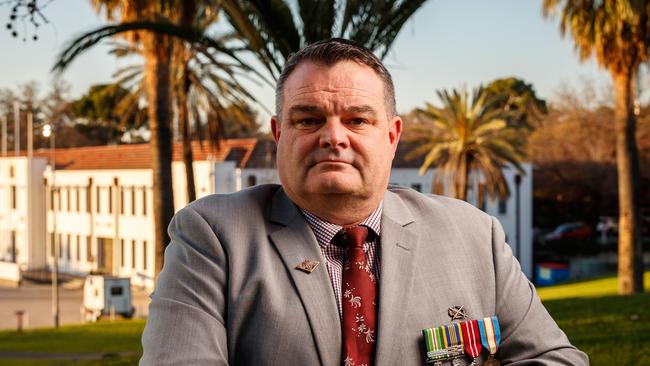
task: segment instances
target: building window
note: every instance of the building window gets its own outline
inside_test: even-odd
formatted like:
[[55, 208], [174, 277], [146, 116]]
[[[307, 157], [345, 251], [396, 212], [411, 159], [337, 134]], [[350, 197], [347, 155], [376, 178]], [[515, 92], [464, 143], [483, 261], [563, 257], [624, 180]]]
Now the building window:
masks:
[[11, 231], [10, 246], [9, 258], [10, 262], [15, 263], [17, 262], [17, 244], [16, 231]]
[[147, 269], [147, 241], [143, 241], [143, 249], [142, 253], [143, 257], [143, 270], [146, 271]]
[[124, 188], [122, 187], [119, 188], [120, 194], [120, 201], [119, 205], [120, 207], [120, 214], [123, 215], [124, 213]]
[[80, 187], [75, 187], [76, 205], [76, 210], [77, 212], [81, 212], [80, 207]]
[[57, 187], [55, 190], [56, 198], [56, 202], [57, 210], [62, 211], [62, 200], [61, 195], [62, 193], [60, 187]]
[[249, 175], [247, 179], [248, 181], [248, 186], [251, 187], [256, 185], [257, 181], [257, 177], [254, 175]]
[[66, 252], [66, 258], [69, 262], [71, 259], [71, 249], [72, 245], [71, 240], [71, 235], [69, 234], [67, 235]]
[[86, 258], [87, 262], [93, 262], [94, 260], [92, 253], [91, 236], [86, 236]]
[[503, 199], [499, 199], [498, 204], [498, 213], [501, 215], [503, 215], [507, 213], [507, 201]]
[[121, 246], [120, 250], [121, 248], [120, 256], [121, 266], [124, 267], [125, 265], [125, 243], [124, 239], [122, 239], [120, 240]]
[[135, 187], [131, 187], [131, 214], [135, 216], [136, 212], [136, 189]]
[[112, 214], [113, 212], [113, 186], [109, 186], [108, 189], [108, 208], [109, 214]]
[[147, 215], [147, 188], [146, 186], [142, 188], [142, 205], [143, 203], [142, 211], [142, 215], [145, 216]]
[[85, 190], [86, 209], [87, 214], [88, 213], [91, 213], [91, 189], [89, 185]]
[[483, 182], [478, 185], [478, 191], [477, 206], [480, 210], [485, 211], [486, 209], [486, 186]]
[[71, 189], [72, 188], [68, 187], [66, 189], [66, 207], [68, 212], [70, 212], [72, 211], [71, 200]]
[[133, 269], [136, 269], [136, 241], [134, 240], [132, 240], [131, 245], [131, 265]]
[[49, 192], [49, 210], [54, 210], [54, 188], [52, 187], [50, 187]]
[[63, 240], [63, 236], [62, 234], [58, 234], [58, 245], [57, 243], [58, 255], [59, 259], [62, 259], [63, 257], [62, 244]]
[[81, 237], [82, 236], [78, 235], [76, 237], [76, 261], [79, 262], [81, 261]]
[[14, 178], [15, 173], [14, 166], [11, 165], [9, 168], [9, 176], [10, 178]]
[[411, 188], [417, 191], [418, 192], [422, 192], [422, 187], [420, 183], [413, 183], [412, 185], [411, 183]]
[[96, 189], [96, 212], [99, 213], [100, 213], [100, 208], [101, 190], [99, 186], [97, 186]]
[[17, 188], [15, 185], [11, 185], [10, 190], [10, 198], [12, 210], [17, 208]]
[[51, 233], [50, 236], [50, 256], [53, 257], [55, 256], [55, 242], [56, 238], [55, 233]]

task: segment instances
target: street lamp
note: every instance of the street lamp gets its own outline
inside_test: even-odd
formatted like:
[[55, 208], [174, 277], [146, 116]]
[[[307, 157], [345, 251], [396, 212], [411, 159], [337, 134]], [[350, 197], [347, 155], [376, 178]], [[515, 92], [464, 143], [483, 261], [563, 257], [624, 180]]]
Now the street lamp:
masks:
[[52, 233], [53, 259], [53, 266], [51, 274], [52, 290], [52, 314], [55, 329], [59, 327], [59, 300], [58, 277], [58, 263], [59, 249], [57, 243], [56, 209], [56, 200], [53, 198], [56, 191], [55, 178], [55, 135], [53, 125], [47, 124], [43, 126], [42, 134], [46, 138], [50, 138], [50, 155], [51, 179], [51, 193], [52, 225]]

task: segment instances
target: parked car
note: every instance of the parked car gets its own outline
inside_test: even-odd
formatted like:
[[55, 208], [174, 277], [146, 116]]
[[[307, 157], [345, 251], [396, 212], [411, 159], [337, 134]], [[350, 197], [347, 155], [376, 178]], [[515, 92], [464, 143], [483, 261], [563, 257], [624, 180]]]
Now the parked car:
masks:
[[568, 258], [578, 255], [587, 255], [597, 253], [599, 249], [592, 241], [592, 237], [593, 231], [591, 226], [581, 221], [562, 223], [544, 236], [540, 246], [537, 249], [537, 256], [539, 259], [568, 260]]
[[580, 221], [572, 222], [564, 223], [555, 228], [552, 232], [546, 234], [544, 238], [546, 242], [570, 239], [582, 240], [586, 240], [590, 239], [592, 234], [592, 229], [590, 225]]
[[597, 237], [597, 241], [602, 245], [616, 244], [618, 239], [618, 218], [611, 216], [600, 216], [598, 222], [596, 226]]

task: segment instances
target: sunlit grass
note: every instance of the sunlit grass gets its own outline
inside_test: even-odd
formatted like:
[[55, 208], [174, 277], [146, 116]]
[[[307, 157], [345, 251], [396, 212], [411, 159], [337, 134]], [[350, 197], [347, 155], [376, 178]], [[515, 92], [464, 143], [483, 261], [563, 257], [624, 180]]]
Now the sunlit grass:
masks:
[[[594, 280], [584, 281], [539, 288], [537, 289], [539, 297], [544, 301], [559, 299], [565, 299], [577, 297], [583, 298], [586, 297], [597, 297], [618, 295], [618, 291], [617, 276], [610, 276]], [[644, 273], [644, 282], [646, 291], [650, 291], [650, 271]]]

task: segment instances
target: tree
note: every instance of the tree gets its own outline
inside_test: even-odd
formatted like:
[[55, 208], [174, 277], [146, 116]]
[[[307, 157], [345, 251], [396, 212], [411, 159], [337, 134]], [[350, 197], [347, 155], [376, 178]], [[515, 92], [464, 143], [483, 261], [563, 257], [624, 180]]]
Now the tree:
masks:
[[126, 113], [121, 106], [121, 101], [128, 96], [129, 91], [116, 84], [92, 85], [87, 92], [77, 100], [70, 104], [70, 115], [76, 122], [74, 127], [96, 145], [115, 144], [122, 142], [124, 134], [144, 126], [146, 121], [144, 110], [138, 107], [133, 113]]
[[407, 154], [407, 159], [425, 155], [424, 161], [420, 169], [420, 174], [424, 174], [432, 166], [436, 167], [432, 184], [433, 193], [442, 193], [445, 186], [444, 181], [449, 183], [447, 187], [456, 198], [465, 200], [471, 176], [484, 180], [489, 197], [506, 198], [510, 193], [501, 169], [510, 164], [523, 174], [519, 161], [524, 157], [521, 139], [516, 129], [507, 126], [507, 121], [510, 114], [497, 106], [498, 98], [489, 97], [487, 92], [479, 86], [470, 96], [467, 90], [437, 91], [438, 96], [444, 105], [440, 108], [427, 103], [426, 109], [420, 109], [415, 113], [423, 120], [411, 125], [408, 140], [417, 146]]
[[508, 121], [509, 126], [519, 128], [524, 128], [532, 131], [534, 126], [548, 111], [546, 101], [538, 98], [532, 85], [516, 77], [510, 77], [493, 80], [485, 88], [486, 92], [490, 95], [501, 99], [496, 104], [497, 107], [502, 108], [510, 112], [511, 115]]
[[633, 111], [634, 83], [640, 64], [648, 61], [650, 41], [650, 2], [638, 0], [543, 0], [543, 13], [545, 17], [554, 16], [556, 11], [560, 8], [560, 31], [563, 36], [570, 32], [581, 60], [588, 60], [595, 54], [600, 65], [609, 71], [613, 79], [616, 92], [615, 123], [619, 203], [618, 284], [620, 294], [629, 294], [643, 291], [643, 275], [642, 248], [639, 233], [638, 187], [639, 179], [639, 158], [635, 139], [636, 121]]
[[[169, 37], [163, 34], [146, 31], [135, 31], [126, 33], [126, 37], [129, 41], [141, 45], [143, 57], [145, 61], [145, 85], [147, 96], [148, 122], [151, 135], [150, 141], [152, 158], [154, 218], [154, 223], [156, 258], [155, 270], [156, 278], [161, 269], [164, 256], [164, 250], [169, 241], [167, 226], [174, 213], [171, 166], [172, 158], [172, 150], [170, 122], [170, 88], [171, 76], [170, 72], [171, 44]], [[119, 13], [118, 17], [123, 22], [142, 20], [151, 21], [168, 18], [173, 8], [171, 1], [162, 1], [148, 0], [144, 1], [124, 0], [91, 0], [92, 5], [98, 12], [105, 11], [107, 19], [112, 20]], [[67, 65], [58, 63], [60, 71]], [[191, 3], [188, 1], [180, 3]]]
[[333, 37], [341, 37], [356, 41], [379, 54], [382, 58], [386, 56], [399, 32], [407, 20], [424, 4], [426, 0], [361, 1], [355, 0], [337, 1], [333, 0], [319, 1], [304, 1], [224, 0], [222, 4], [230, 22], [240, 35], [247, 40], [249, 48], [254, 52], [273, 77], [277, 78], [284, 64], [289, 57], [303, 47], [316, 41]]

